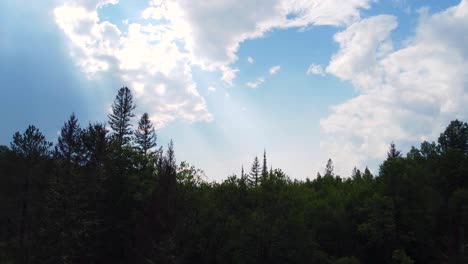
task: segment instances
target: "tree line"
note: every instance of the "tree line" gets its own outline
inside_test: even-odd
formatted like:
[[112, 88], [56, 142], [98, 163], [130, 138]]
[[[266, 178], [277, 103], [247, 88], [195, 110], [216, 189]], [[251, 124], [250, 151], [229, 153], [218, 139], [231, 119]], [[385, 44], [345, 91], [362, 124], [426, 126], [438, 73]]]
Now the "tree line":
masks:
[[209, 182], [203, 179], [203, 172], [185, 162], [177, 163], [172, 142], [164, 149], [157, 144], [157, 136], [147, 113], [141, 115], [136, 129], [131, 128], [135, 107], [130, 89], [123, 87], [118, 92], [106, 123], [91, 123], [82, 128], [74, 114], [65, 122], [55, 145], [48, 141], [37, 127], [31, 125], [22, 133], [14, 133], [10, 146], [0, 146], [0, 263], [328, 263], [332, 264], [387, 263], [468, 263], [465, 251], [468, 245], [464, 239], [468, 225], [468, 124], [457, 120], [451, 122], [436, 142], [423, 142], [404, 155], [391, 143], [386, 159], [375, 176], [366, 168], [363, 172], [355, 168], [350, 176], [342, 177], [335, 174], [332, 159], [327, 162], [325, 172], [305, 181], [291, 179], [280, 169], [269, 168], [265, 150], [262, 161], [256, 156], [249, 171], [230, 176], [222, 182]]

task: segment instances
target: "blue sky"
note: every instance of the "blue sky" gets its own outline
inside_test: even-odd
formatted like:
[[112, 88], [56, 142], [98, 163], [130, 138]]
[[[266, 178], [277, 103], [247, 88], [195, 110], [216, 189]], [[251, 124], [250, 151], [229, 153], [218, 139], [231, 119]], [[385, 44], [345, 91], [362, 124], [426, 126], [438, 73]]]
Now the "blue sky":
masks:
[[36, 124], [52, 141], [70, 113], [75, 112], [83, 125], [91, 121], [106, 121], [106, 115], [118, 88], [128, 86], [134, 91], [138, 115], [147, 111], [158, 128], [159, 144], [165, 145], [170, 139], [174, 140], [178, 161], [186, 160], [205, 171], [208, 179], [219, 180], [239, 171], [242, 165], [248, 170], [254, 157], [267, 150], [269, 163], [296, 178], [315, 177], [329, 158], [333, 158], [337, 172], [347, 177], [353, 167], [378, 169], [378, 164], [385, 158], [387, 146], [393, 141], [405, 151], [422, 140], [435, 140], [449, 121], [456, 118], [467, 120], [468, 86], [468, 1], [391, 1], [285, 0], [251, 1], [97, 0], [43, 1], [39, 4], [28, 1], [8, 0], [0, 2], [0, 79], [2, 83], [0, 102], [0, 144], [8, 144], [14, 131], [23, 131], [28, 124]]

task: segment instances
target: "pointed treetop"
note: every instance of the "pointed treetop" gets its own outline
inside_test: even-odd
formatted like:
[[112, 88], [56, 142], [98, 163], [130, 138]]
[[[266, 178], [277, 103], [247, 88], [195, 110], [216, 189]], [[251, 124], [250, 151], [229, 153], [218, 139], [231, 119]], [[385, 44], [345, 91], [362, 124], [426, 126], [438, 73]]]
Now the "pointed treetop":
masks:
[[262, 173], [262, 177], [264, 177], [264, 178], [268, 176], [267, 160], [266, 155], [266, 151], [264, 148], [263, 160]]
[[251, 184], [255, 186], [258, 186], [260, 173], [261, 173], [260, 165], [258, 157], [256, 156], [254, 159], [249, 177], [250, 179]]
[[390, 148], [388, 154], [387, 152], [388, 159], [393, 159], [401, 157], [401, 151], [397, 150], [394, 143], [393, 142], [390, 144]]
[[334, 166], [332, 161], [331, 158], [329, 158], [326, 165], [325, 169], [324, 176], [334, 176]]
[[156, 153], [155, 148], [157, 146], [156, 141], [157, 137], [153, 126], [151, 122], [147, 113], [143, 113], [138, 124], [138, 128], [135, 132], [135, 141], [137, 150], [146, 157], [147, 156], [152, 156]]
[[113, 135], [115, 139], [121, 147], [128, 144], [130, 140], [130, 136], [132, 135], [130, 119], [135, 116], [132, 111], [136, 108], [133, 102], [133, 97], [129, 88], [125, 87], [120, 88], [116, 97], [112, 105], [112, 113], [108, 115], [110, 125], [113, 131]]
[[78, 120], [73, 112], [68, 121], [64, 123], [59, 136], [57, 145], [56, 150], [56, 154], [61, 158], [69, 162], [76, 161], [74, 162], [79, 162], [79, 156], [82, 149], [82, 142], [81, 138], [82, 130], [79, 125]]

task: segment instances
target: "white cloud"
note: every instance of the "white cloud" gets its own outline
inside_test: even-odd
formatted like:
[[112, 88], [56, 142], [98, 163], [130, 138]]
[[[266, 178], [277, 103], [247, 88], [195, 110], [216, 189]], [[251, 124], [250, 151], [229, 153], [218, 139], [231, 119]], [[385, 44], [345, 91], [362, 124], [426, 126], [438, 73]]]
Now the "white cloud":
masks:
[[327, 72], [352, 83], [359, 93], [356, 97], [331, 108], [332, 113], [321, 121], [322, 131], [330, 137], [322, 142], [322, 148], [338, 160], [335, 164], [348, 174], [353, 165], [361, 166], [381, 160], [385, 157], [389, 142], [393, 141], [407, 149], [412, 144], [418, 144], [421, 139], [428, 138], [434, 141], [450, 120], [457, 118], [466, 120], [468, 116], [468, 51], [468, 38], [464, 38], [468, 29], [468, 0], [463, 0], [460, 4], [441, 12], [430, 15], [422, 14], [413, 37], [405, 41], [402, 48], [394, 49], [389, 35], [398, 24], [393, 16], [377, 16], [354, 23], [345, 30], [335, 35], [335, 40], [340, 46], [339, 51], [334, 55], [327, 68]]
[[253, 58], [249, 56], [248, 58], [247, 56], [247, 59], [248, 63], [253, 64], [254, 63], [254, 59]]
[[[237, 58], [236, 53], [241, 43], [246, 40], [262, 37], [265, 33], [274, 29], [297, 27], [303, 28], [312, 25], [326, 25], [339, 26], [349, 24], [360, 19], [360, 10], [369, 8], [370, 0], [343, 1], [339, 0], [262, 0], [254, 2], [247, 1], [222, 0], [213, 2], [184, 0], [153, 0], [141, 13], [141, 20], [134, 23], [128, 22], [124, 31], [108, 21], [100, 21], [98, 17], [99, 8], [108, 4], [118, 4], [118, 0], [71, 0], [54, 9], [55, 21], [69, 39], [72, 56], [88, 78], [92, 78], [97, 74], [112, 74], [134, 89], [138, 105], [146, 111], [152, 113], [155, 120], [159, 120], [160, 125], [178, 118], [191, 122], [212, 120], [212, 116], [208, 111], [203, 97], [198, 93], [196, 84], [192, 77], [192, 67], [197, 64], [204, 70], [220, 72], [222, 81], [231, 86], [239, 70], [230, 66]], [[164, 85], [164, 89], [155, 87], [160, 84]]]
[[99, 21], [96, 8], [110, 2], [114, 3], [118, 1], [77, 1], [53, 9], [56, 22], [70, 40], [71, 54], [88, 78], [92, 78], [97, 74], [109, 74], [120, 79], [124, 85], [128, 85], [133, 91], [140, 111], [148, 111], [157, 126], [161, 126], [170, 121], [179, 118], [188, 122], [203, 121], [212, 121], [212, 116], [208, 111], [203, 97], [198, 93], [196, 83], [192, 80], [191, 65], [188, 54], [177, 43], [178, 38], [171, 29], [162, 25], [147, 23], [143, 24], [133, 23], [128, 26], [128, 31], [124, 33], [115, 25], [107, 21]]
[[251, 82], [247, 82], [246, 85], [251, 88], [256, 88], [264, 82], [266, 80], [262, 77], [258, 77], [255, 81]]
[[215, 92], [216, 90], [216, 88], [214, 86], [210, 86], [207, 88], [209, 92]]
[[311, 64], [308, 68], [306, 72], [307, 75], [313, 74], [316, 75], [324, 75], [324, 71], [321, 65], [313, 64]]
[[237, 74], [238, 71], [239, 73], [239, 69], [233, 69], [227, 66], [222, 65], [220, 68], [221, 72], [222, 70], [222, 75], [221, 80], [225, 82], [227, 84], [232, 86], [233, 85], [233, 81], [235, 78]]
[[355, 0], [351, 1], [331, 0], [271, 0], [249, 1], [221, 0], [214, 2], [183, 0], [158, 0], [152, 2], [150, 7], [143, 12], [143, 16], [170, 21], [170, 25], [177, 28], [180, 37], [184, 39], [186, 49], [190, 52], [192, 63], [198, 64], [207, 69], [218, 69], [237, 60], [236, 53], [240, 44], [246, 40], [262, 37], [264, 33], [276, 28], [305, 27], [311, 25], [329, 25], [338, 26], [348, 24], [360, 18], [360, 10], [369, 8], [369, 4], [373, 0]]
[[269, 69], [269, 74], [272, 75], [276, 74], [280, 69], [280, 67], [281, 66], [277, 65], [272, 67]]

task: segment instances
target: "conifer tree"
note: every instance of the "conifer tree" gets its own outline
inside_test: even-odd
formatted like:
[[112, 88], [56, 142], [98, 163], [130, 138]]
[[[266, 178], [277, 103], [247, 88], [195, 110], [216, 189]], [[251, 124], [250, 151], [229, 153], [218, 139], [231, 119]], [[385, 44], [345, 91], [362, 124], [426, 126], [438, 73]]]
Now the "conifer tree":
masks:
[[35, 126], [30, 125], [23, 134], [16, 132], [13, 137], [13, 140], [11, 144], [11, 149], [21, 160], [26, 168], [26, 173], [25, 173], [22, 185], [21, 212], [19, 227], [19, 246], [23, 263], [29, 263], [30, 259], [31, 237], [31, 225], [30, 223], [32, 218], [31, 214], [33, 201], [31, 196], [32, 190], [35, 186], [32, 187], [33, 177], [37, 177], [38, 170], [36, 166], [43, 160], [49, 157], [52, 144], [46, 140], [44, 135]]
[[152, 156], [155, 152], [150, 150], [156, 147], [156, 141], [157, 137], [155, 131], [147, 113], [144, 113], [141, 117], [138, 126], [138, 128], [135, 132], [135, 142], [137, 146], [138, 151], [145, 156]]
[[268, 177], [267, 159], [266, 156], [266, 150], [264, 150], [263, 159], [262, 174], [262, 178], [264, 179]]
[[330, 158], [327, 162], [325, 169], [324, 176], [334, 176], [334, 167], [333, 163], [331, 159]]
[[20, 157], [29, 161], [34, 161], [42, 157], [48, 156], [50, 153], [50, 148], [52, 145], [52, 143], [46, 141], [45, 137], [34, 125], [30, 125], [23, 134], [16, 132], [13, 137], [13, 141], [11, 144], [11, 150], [15, 153]]
[[78, 120], [73, 112], [68, 121], [66, 122], [61, 130], [60, 135], [58, 141], [56, 152], [60, 158], [68, 163], [74, 163], [76, 164], [80, 162], [82, 150], [83, 150], [81, 137], [82, 131], [78, 123]]
[[133, 102], [133, 97], [129, 88], [125, 87], [120, 88], [116, 97], [112, 105], [112, 113], [108, 115], [110, 125], [113, 131], [114, 140], [117, 142], [120, 147], [127, 145], [130, 139], [131, 133], [132, 135], [130, 120], [135, 115], [131, 112], [136, 108]]
[[259, 180], [259, 176], [261, 171], [260, 170], [260, 165], [258, 157], [256, 156], [254, 159], [251, 170], [250, 175], [250, 181], [253, 186], [258, 186]]
[[388, 153], [387, 152], [388, 159], [393, 159], [401, 157], [401, 151], [397, 150], [394, 143], [392, 142], [390, 145], [390, 149]]
[[352, 173], [352, 179], [356, 180], [360, 180], [362, 177], [361, 171], [355, 167], [354, 166]]
[[372, 180], [373, 179], [373, 175], [372, 174], [368, 168], [369, 167], [366, 167], [363, 176], [362, 174], [362, 178], [368, 181]]

